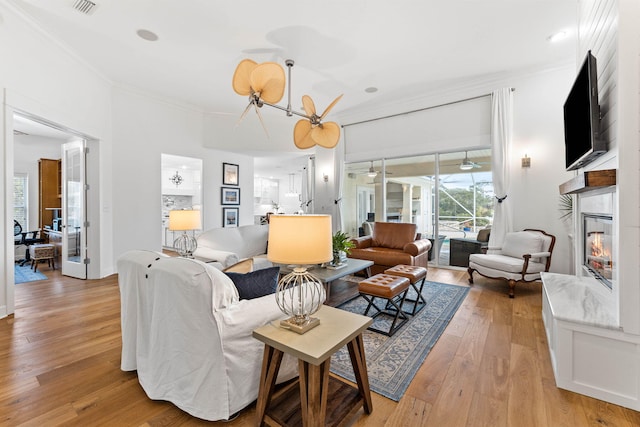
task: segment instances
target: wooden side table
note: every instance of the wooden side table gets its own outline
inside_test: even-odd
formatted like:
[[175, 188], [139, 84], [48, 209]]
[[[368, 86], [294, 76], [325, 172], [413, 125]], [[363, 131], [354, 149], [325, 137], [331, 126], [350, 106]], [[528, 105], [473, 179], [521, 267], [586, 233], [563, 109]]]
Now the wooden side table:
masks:
[[[361, 406], [368, 415], [373, 411], [362, 334], [372, 322], [371, 318], [323, 305], [314, 316], [320, 319], [320, 325], [302, 335], [297, 334], [269, 323], [253, 331], [253, 337], [265, 343], [264, 353], [259, 392], [256, 407], [257, 425], [303, 426], [308, 427], [339, 425], [341, 420], [356, 413]], [[347, 383], [329, 375], [331, 355], [347, 344], [357, 383], [357, 389]], [[276, 379], [284, 352], [299, 359], [299, 379], [274, 393]]]

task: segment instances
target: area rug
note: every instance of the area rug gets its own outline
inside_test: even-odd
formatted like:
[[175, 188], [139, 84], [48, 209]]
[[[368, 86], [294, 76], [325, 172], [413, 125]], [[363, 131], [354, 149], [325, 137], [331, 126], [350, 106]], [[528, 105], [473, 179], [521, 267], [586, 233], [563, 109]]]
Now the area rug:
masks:
[[[363, 334], [368, 375], [371, 390], [395, 401], [399, 401], [421, 365], [468, 293], [470, 288], [428, 281], [424, 285], [422, 293], [426, 301], [426, 306], [414, 317], [407, 322], [391, 337], [367, 330]], [[330, 371], [349, 380], [355, 382], [355, 378], [348, 351], [345, 347], [332, 356]], [[359, 296], [343, 304], [339, 308], [356, 313], [363, 314], [367, 304], [363, 297]], [[380, 315], [374, 321], [374, 327], [389, 330], [389, 316]], [[415, 298], [415, 291], [411, 288], [407, 298]]]
[[14, 264], [14, 272], [15, 284], [17, 284], [34, 281], [44, 280], [48, 277], [39, 271], [35, 272], [31, 269], [30, 264], [26, 264], [23, 266], [17, 265], [19, 264]]

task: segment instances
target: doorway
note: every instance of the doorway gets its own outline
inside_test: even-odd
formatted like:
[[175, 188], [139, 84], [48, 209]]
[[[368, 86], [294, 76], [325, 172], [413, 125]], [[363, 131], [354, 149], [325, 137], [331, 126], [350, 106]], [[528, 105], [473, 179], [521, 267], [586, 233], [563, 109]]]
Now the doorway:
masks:
[[61, 270], [62, 274], [81, 279], [87, 279], [87, 218], [85, 158], [86, 139], [78, 133], [29, 114], [13, 112], [13, 162], [14, 176], [27, 176], [28, 187], [25, 200], [27, 214], [21, 216], [25, 223], [22, 229], [38, 232], [39, 238], [55, 247], [54, 265]]
[[[185, 232], [195, 237], [196, 230], [179, 231], [170, 229], [169, 218], [169, 212], [173, 210], [202, 210], [202, 179], [203, 163], [202, 159], [166, 154], [162, 153], [161, 158], [161, 200], [162, 228], [161, 232], [163, 248], [173, 250], [175, 239]], [[203, 228], [201, 223], [199, 229]]]

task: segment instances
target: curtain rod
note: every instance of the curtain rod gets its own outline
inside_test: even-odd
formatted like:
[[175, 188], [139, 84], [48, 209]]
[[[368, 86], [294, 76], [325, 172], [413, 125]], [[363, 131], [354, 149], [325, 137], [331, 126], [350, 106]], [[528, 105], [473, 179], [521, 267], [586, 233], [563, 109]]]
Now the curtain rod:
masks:
[[[490, 93], [468, 98], [432, 106], [416, 109], [410, 111], [399, 113], [389, 115], [380, 117], [342, 125], [342, 128], [349, 126], [361, 124], [381, 120], [396, 117], [413, 113], [419, 112], [451, 105], [463, 102], [465, 102], [493, 95]], [[512, 93], [516, 88], [511, 88]]]

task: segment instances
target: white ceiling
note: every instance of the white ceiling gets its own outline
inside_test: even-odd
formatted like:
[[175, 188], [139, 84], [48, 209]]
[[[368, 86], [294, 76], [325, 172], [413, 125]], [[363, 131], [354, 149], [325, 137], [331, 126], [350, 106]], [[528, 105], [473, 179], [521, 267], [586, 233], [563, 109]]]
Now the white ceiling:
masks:
[[[273, 60], [282, 63], [287, 57], [295, 60], [292, 79], [293, 101], [299, 106], [302, 94], [312, 95], [320, 111], [340, 93], [345, 94], [334, 111], [344, 111], [392, 94], [414, 94], [449, 82], [566, 62], [573, 59], [575, 54], [576, 0], [451, 0], [445, 1], [423, 0], [326, 0], [321, 2], [304, 0], [240, 0], [223, 2], [207, 0], [94, 0], [97, 5], [88, 16], [74, 9], [75, 0], [6, 0], [20, 9], [46, 31], [111, 80], [196, 105], [210, 111], [240, 113], [247, 101], [233, 92], [230, 82], [235, 68], [240, 59], [251, 58], [259, 62]], [[570, 31], [569, 37], [560, 43], [552, 44], [546, 38], [559, 30]], [[156, 42], [145, 41], [135, 34], [139, 28], [155, 32], [159, 38]], [[363, 90], [371, 85], [380, 89], [371, 95]]]
[[[396, 100], [411, 97], [457, 82], [575, 63], [577, 0], [398, 0], [327, 0], [323, 1], [293, 0], [262, 1], [256, 0], [215, 1], [207, 0], [95, 0], [97, 5], [89, 15], [73, 9], [76, 0], [3, 0], [20, 10], [46, 32], [111, 81], [199, 107], [207, 112], [220, 112], [240, 115], [248, 100], [232, 91], [231, 78], [240, 59], [251, 58], [258, 62], [295, 60], [291, 79], [292, 107], [299, 110], [301, 95], [310, 94], [320, 112], [339, 94], [345, 94], [330, 115], [340, 116]], [[158, 34], [158, 40], [153, 42], [142, 39], [135, 32], [141, 28]], [[560, 43], [549, 43], [548, 36], [561, 30], [567, 31], [568, 37]], [[364, 92], [369, 87], [379, 88], [375, 93]], [[286, 96], [280, 104], [286, 105]]]

